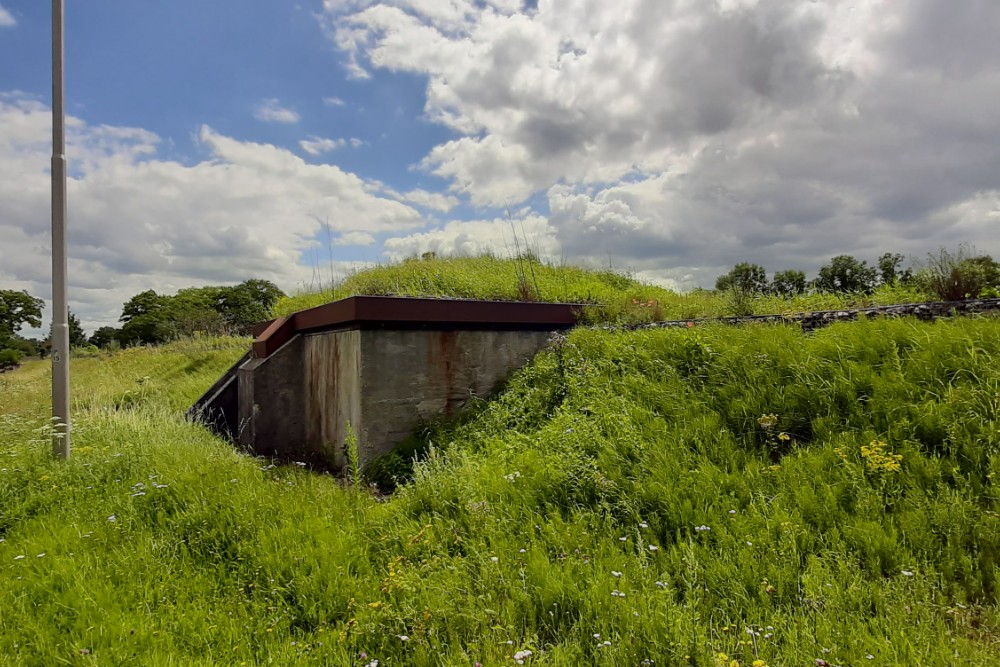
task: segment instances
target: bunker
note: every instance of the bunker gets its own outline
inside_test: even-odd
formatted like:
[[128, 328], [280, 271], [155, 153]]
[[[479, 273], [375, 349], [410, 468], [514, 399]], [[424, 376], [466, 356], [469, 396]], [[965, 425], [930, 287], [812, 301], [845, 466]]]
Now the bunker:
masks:
[[188, 415], [257, 454], [342, 470], [347, 463], [345, 444], [350, 426], [356, 437], [361, 467], [390, 452], [422, 423], [459, 414], [473, 397], [487, 398], [510, 372], [523, 366], [546, 345], [553, 333], [574, 326], [581, 308], [573, 304], [469, 301], [465, 300], [356, 296], [305, 310], [257, 326], [252, 348], [193, 405]]

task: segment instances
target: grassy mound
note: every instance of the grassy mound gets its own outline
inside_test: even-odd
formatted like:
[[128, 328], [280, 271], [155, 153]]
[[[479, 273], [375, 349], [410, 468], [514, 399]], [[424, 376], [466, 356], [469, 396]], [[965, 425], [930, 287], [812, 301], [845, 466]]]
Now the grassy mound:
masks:
[[415, 260], [361, 270], [346, 278], [331, 289], [304, 293], [283, 299], [276, 307], [275, 315], [283, 315], [353, 295], [385, 295], [503, 300], [529, 300], [568, 303], [599, 304], [603, 307], [589, 311], [592, 320], [637, 322], [712, 317], [746, 313], [747, 308], [758, 314], [811, 311], [926, 301], [929, 296], [912, 287], [882, 286], [872, 295], [844, 294], [809, 294], [786, 299], [775, 296], [760, 296], [736, 302], [725, 293], [701, 290], [683, 294], [640, 282], [627, 275], [608, 270], [598, 271], [569, 266], [562, 266], [531, 260], [502, 259], [490, 256]]
[[383, 502], [328, 477], [244, 456], [178, 416], [181, 408], [242, 352], [243, 344], [201, 342], [123, 353], [74, 365], [79, 406], [73, 461], [59, 463], [48, 458], [45, 366], [31, 365], [0, 378], [0, 610], [0, 651], [5, 664], [378, 665], [643, 665], [798, 665], [994, 664], [1000, 644], [1000, 420], [1000, 328], [995, 320], [964, 319], [930, 324], [894, 320], [838, 324], [807, 337], [788, 326], [623, 332], [578, 330], [513, 377], [504, 393], [463, 423], [435, 431], [430, 455], [393, 497]]

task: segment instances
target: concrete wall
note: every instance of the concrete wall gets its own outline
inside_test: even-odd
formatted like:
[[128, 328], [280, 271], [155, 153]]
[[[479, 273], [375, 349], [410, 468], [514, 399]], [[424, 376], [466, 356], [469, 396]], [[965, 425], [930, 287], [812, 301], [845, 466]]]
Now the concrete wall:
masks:
[[344, 447], [349, 423], [359, 438], [362, 425], [361, 395], [362, 339], [364, 332], [357, 330], [350, 330], [304, 336], [304, 364], [302, 371], [305, 381], [305, 445], [329, 466], [339, 469], [347, 464]]
[[410, 331], [370, 330], [361, 332], [361, 427], [358, 432], [362, 465], [392, 451], [394, 445], [410, 436], [421, 422], [454, 416], [467, 406], [472, 397], [486, 397], [514, 370], [523, 366], [545, 346], [551, 333], [542, 331]]
[[259, 454], [294, 460], [316, 460], [305, 441], [305, 384], [303, 380], [303, 338], [299, 336], [294, 338], [269, 357], [262, 359], [251, 359], [242, 365], [237, 372], [239, 387], [239, 424], [238, 443]]
[[358, 438], [360, 464], [364, 467], [412, 435], [421, 423], [455, 416], [463, 410], [474, 396], [486, 398], [512, 371], [525, 365], [549, 341], [549, 331], [446, 331], [355, 329], [296, 336], [268, 358], [247, 360], [236, 372], [239, 397], [238, 442], [259, 454], [310, 463], [339, 470], [347, 465], [345, 445], [349, 423]]

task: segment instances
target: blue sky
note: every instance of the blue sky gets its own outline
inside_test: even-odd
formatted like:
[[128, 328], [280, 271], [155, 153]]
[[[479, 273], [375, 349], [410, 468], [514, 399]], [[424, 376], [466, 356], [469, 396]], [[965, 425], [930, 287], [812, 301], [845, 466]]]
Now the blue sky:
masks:
[[[707, 285], [738, 261], [756, 261], [772, 272], [795, 268], [812, 274], [833, 255], [847, 253], [869, 261], [888, 251], [918, 259], [939, 247], [970, 243], [979, 251], [1000, 256], [1000, 5], [992, 0], [945, 3], [935, 0], [680, 0], [658, 3], [633, 0], [331, 0], [283, 2], [67, 0], [66, 14], [71, 306], [88, 329], [116, 322], [123, 302], [136, 292], [267, 278], [290, 290], [314, 287], [363, 265], [422, 254], [504, 253], [511, 243], [507, 206], [534, 249], [547, 259], [628, 269], [638, 277], [678, 289]], [[49, 262], [50, 2], [0, 0], [0, 289], [22, 289], [49, 299]]]
[[[70, 0], [65, 7], [67, 111], [93, 124], [142, 127], [173, 143], [165, 155], [189, 162], [201, 158], [195, 137], [203, 123], [226, 135], [293, 148], [306, 136], [358, 138], [366, 143], [336, 156], [337, 165], [365, 177], [381, 180], [399, 189], [446, 187], [445, 181], [409, 167], [453, 133], [422, 118], [425, 83], [418, 75], [377, 70], [364, 81], [350, 80], [339, 65], [343, 57], [324, 35], [315, 13], [322, 11], [319, 3], [259, 2], [177, 0], [167, 3], [138, 3], [128, 0], [80, 3]], [[50, 101], [50, 2], [8, 0], [2, 5], [17, 17], [18, 28], [0, 33], [0, 80], [4, 89], [24, 91]], [[262, 122], [254, 117], [253, 110], [265, 99], [278, 99], [280, 107], [296, 111], [300, 118], [296, 123]]]

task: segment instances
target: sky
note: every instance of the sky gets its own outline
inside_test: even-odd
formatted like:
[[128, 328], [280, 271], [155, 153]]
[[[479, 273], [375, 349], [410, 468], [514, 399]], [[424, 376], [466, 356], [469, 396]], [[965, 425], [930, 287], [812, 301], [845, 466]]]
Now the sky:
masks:
[[[1000, 258], [1000, 2], [993, 0], [330, 0], [195, 1], [67, 0], [65, 12], [70, 307], [88, 330], [117, 323], [123, 302], [147, 288], [168, 294], [185, 287], [267, 278], [289, 292], [318, 287], [359, 267], [434, 251], [440, 254], [511, 253], [515, 233], [547, 260], [629, 271], [641, 279], [681, 290], [707, 286], [741, 260], [813, 274], [834, 255], [851, 254], [870, 263], [886, 251], [918, 259], [939, 248], [967, 244]], [[0, 286], [50, 298], [51, 15], [48, 1], [0, 0]]]

